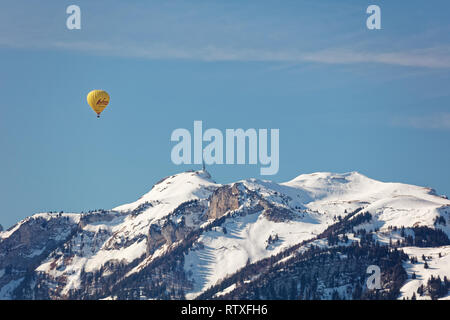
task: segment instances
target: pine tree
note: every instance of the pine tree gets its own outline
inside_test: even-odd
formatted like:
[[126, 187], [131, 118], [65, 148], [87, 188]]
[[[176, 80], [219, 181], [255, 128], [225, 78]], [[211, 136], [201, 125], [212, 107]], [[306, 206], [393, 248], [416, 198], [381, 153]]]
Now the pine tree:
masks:
[[417, 292], [419, 295], [419, 296], [423, 296], [424, 290], [423, 284], [422, 284], [418, 287]]
[[289, 295], [289, 299], [291, 300], [295, 300], [297, 297], [297, 286], [294, 280], [292, 280], [290, 286]]
[[278, 296], [280, 300], [287, 300], [288, 298], [287, 290], [286, 290], [285, 286], [281, 286], [280, 290], [279, 291]]
[[359, 283], [358, 283], [355, 288], [352, 295], [353, 300], [360, 300], [362, 297], [362, 288]]
[[339, 294], [335, 289], [332, 294], [332, 300], [340, 300], [340, 298]]

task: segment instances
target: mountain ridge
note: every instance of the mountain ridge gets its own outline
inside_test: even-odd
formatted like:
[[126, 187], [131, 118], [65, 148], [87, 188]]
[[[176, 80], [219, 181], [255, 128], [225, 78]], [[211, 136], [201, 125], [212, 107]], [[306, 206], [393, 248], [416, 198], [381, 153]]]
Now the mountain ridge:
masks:
[[[351, 243], [361, 242], [362, 231], [372, 234], [376, 242], [389, 246], [393, 239], [406, 242], [408, 235], [420, 232], [419, 227], [428, 228], [427, 232], [437, 239], [442, 239], [432, 230], [441, 231], [448, 238], [450, 231], [447, 223], [450, 213], [450, 201], [433, 193], [432, 189], [405, 184], [380, 182], [355, 172], [341, 174], [323, 173], [302, 174], [287, 182], [277, 183], [265, 180], [248, 179], [224, 185], [215, 183], [208, 171], [188, 171], [164, 178], [154, 185], [151, 190], [136, 201], [107, 210], [101, 210], [88, 213], [39, 213], [25, 219], [0, 234], [0, 299], [51, 299], [130, 298], [139, 299], [154, 298], [193, 299], [225, 280], [246, 266], [256, 264], [265, 259], [276, 256], [306, 241], [311, 241], [334, 226], [326, 237], [348, 238]], [[338, 229], [343, 220], [348, 225], [361, 220], [359, 225]], [[157, 282], [167, 283], [164, 290], [156, 286]], [[399, 228], [406, 228], [402, 235], [396, 233]], [[337, 230], [347, 230], [342, 234], [336, 234]], [[141, 288], [141, 283], [151, 283]], [[324, 248], [333, 250], [331, 245]]]

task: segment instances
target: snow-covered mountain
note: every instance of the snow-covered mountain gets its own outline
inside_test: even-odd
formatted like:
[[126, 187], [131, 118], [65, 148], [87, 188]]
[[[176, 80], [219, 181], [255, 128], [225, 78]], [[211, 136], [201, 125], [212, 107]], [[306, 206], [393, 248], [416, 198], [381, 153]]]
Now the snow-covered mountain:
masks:
[[[207, 171], [191, 171], [164, 178], [137, 201], [111, 209], [80, 213], [39, 213], [23, 220], [8, 230], [0, 232], [0, 299], [134, 299], [255, 298], [259, 299], [290, 298], [319, 299], [342, 298], [412, 298], [423, 299], [448, 297], [448, 284], [444, 277], [450, 277], [450, 219], [450, 201], [431, 189], [398, 183], [387, 183], [376, 181], [355, 172], [343, 174], [325, 173], [304, 174], [284, 184], [252, 179], [224, 185], [215, 183]], [[372, 292], [365, 287], [366, 267], [371, 264], [379, 264], [383, 273], [383, 289]], [[439, 294], [434, 294], [437, 275], [442, 282]]]

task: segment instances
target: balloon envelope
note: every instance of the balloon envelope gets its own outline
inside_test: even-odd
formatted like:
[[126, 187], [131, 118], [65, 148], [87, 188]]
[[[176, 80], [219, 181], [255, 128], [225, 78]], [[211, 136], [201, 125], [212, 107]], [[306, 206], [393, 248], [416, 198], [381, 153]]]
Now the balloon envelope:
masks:
[[109, 103], [110, 99], [109, 95], [106, 91], [102, 90], [92, 90], [87, 96], [87, 101], [91, 108], [97, 113], [98, 117], [100, 114], [106, 107]]

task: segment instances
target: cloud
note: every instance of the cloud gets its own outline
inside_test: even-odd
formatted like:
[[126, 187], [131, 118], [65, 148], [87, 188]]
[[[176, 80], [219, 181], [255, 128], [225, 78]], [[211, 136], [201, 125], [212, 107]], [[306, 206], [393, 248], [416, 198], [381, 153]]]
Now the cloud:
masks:
[[98, 41], [94, 39], [87, 41], [27, 41], [0, 39], [0, 46], [24, 49], [67, 50], [102, 56], [116, 56], [132, 58], [179, 60], [210, 61], [238, 61], [298, 63], [316, 63], [337, 65], [348, 64], [367, 64], [371, 63], [409, 67], [435, 68], [442, 69], [450, 68], [450, 47], [446, 46], [388, 52], [381, 52], [365, 51], [360, 49], [342, 48], [331, 48], [323, 50], [304, 51], [287, 48], [271, 49], [263, 48], [223, 47], [215, 45], [209, 45], [192, 47], [185, 45], [180, 45], [164, 43], [131, 43], [107, 41]]
[[394, 125], [398, 125], [421, 129], [447, 130], [450, 130], [450, 112], [443, 112], [441, 113], [436, 113], [428, 115], [422, 116], [415, 116], [409, 117], [403, 120], [397, 119], [393, 121]]
[[415, 67], [438, 68], [450, 68], [450, 48], [446, 47], [433, 47], [435, 48], [418, 49], [405, 51], [391, 52], [363, 52], [341, 49], [331, 49], [310, 54], [305, 56], [305, 60], [316, 62], [335, 64], [368, 63], [375, 63]]
[[[82, 30], [68, 31], [65, 26], [65, 6], [41, 5], [39, 1], [31, 5], [12, 1], [6, 10], [0, 10], [0, 46], [24, 49], [61, 50], [71, 50], [93, 55], [132, 57], [148, 59], [179, 59], [201, 61], [247, 61], [280, 62], [288, 64], [311, 63], [337, 65], [354, 64], [379, 64], [411, 67], [450, 69], [450, 47], [447, 36], [449, 28], [445, 20], [426, 19], [418, 26], [414, 19], [394, 21], [389, 31], [376, 32], [369, 36], [365, 28], [365, 8], [355, 4], [344, 4], [339, 1], [298, 1], [293, 5], [282, 7], [270, 3], [238, 4], [209, 1], [194, 6], [182, 0], [164, 4], [149, 2], [128, 6], [119, 1], [108, 1], [108, 6], [96, 1], [84, 1]], [[431, 9], [426, 5], [413, 8], [418, 13]], [[106, 20], [97, 18], [100, 9]], [[395, 12], [402, 12], [403, 8], [400, 4]], [[277, 14], [272, 14], [275, 7]], [[405, 32], [408, 26], [411, 31]]]
[[330, 64], [350, 64], [373, 63], [413, 67], [436, 68], [450, 68], [450, 47], [439, 47], [393, 52], [366, 52], [347, 49], [330, 49], [312, 52], [306, 52], [284, 49], [276, 50], [245, 48], [224, 48], [211, 45], [207, 46], [194, 48], [173, 46], [168, 44], [136, 45], [131, 44], [127, 45], [97, 42], [53, 42], [49, 44], [52, 48], [80, 51], [93, 54], [143, 58], [148, 59], [178, 59], [204, 61], [245, 61], [303, 63], [308, 62]]

